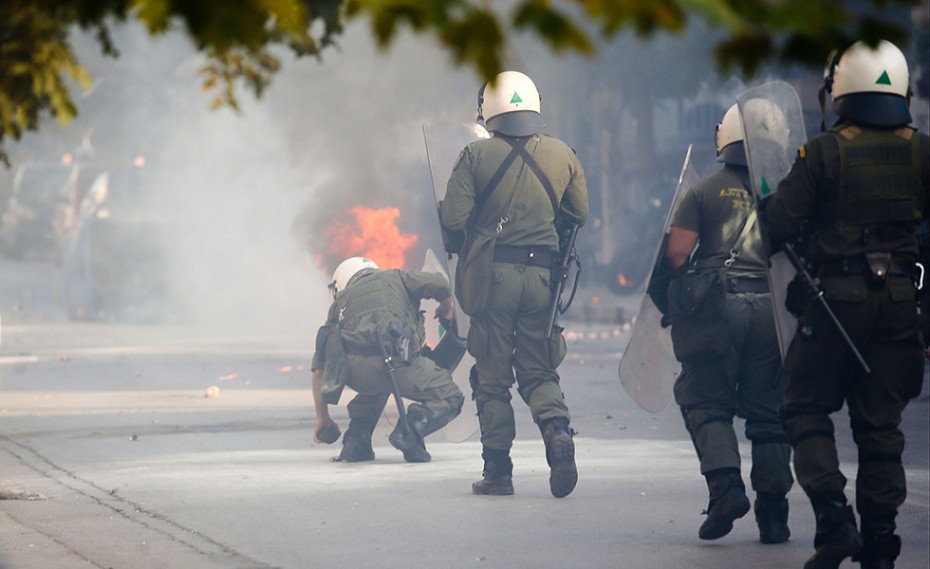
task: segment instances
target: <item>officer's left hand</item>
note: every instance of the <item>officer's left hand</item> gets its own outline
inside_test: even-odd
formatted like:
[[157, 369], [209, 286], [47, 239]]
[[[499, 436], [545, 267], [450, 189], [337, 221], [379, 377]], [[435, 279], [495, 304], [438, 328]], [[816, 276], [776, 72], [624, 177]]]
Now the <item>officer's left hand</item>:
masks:
[[440, 320], [451, 321], [454, 316], [454, 309], [452, 297], [451, 296], [442, 301], [436, 309], [435, 313], [435, 317]]

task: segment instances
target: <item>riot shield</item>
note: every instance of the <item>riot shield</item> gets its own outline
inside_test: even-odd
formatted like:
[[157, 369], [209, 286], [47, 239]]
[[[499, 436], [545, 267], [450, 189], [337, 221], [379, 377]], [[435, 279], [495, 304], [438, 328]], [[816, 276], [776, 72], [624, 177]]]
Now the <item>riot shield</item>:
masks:
[[675, 192], [667, 213], [661, 239], [655, 252], [652, 273], [645, 284], [630, 338], [618, 368], [619, 380], [632, 399], [645, 410], [655, 413], [663, 411], [673, 399], [673, 385], [680, 371], [680, 365], [674, 355], [669, 328], [661, 326], [662, 314], [647, 292], [656, 269], [663, 261], [672, 218], [680, 200], [687, 190], [697, 183], [700, 179], [691, 162], [692, 147], [689, 146], [682, 167]]
[[[481, 138], [487, 138], [491, 136], [484, 127], [476, 123], [439, 123], [430, 125], [423, 124], [423, 131], [433, 188], [436, 201], [438, 221], [438, 204], [444, 198], [448, 182], [457, 159], [463, 149], [470, 143]], [[454, 286], [457, 255], [445, 252], [438, 260]], [[467, 337], [469, 318], [456, 303], [456, 312], [457, 332], [460, 337]]]
[[[436, 123], [422, 126], [436, 206], [436, 229], [441, 235], [441, 226], [438, 215], [438, 204], [444, 198], [448, 182], [455, 164], [462, 150], [470, 143], [481, 138], [487, 138], [491, 136], [484, 127], [476, 123]], [[461, 414], [444, 428], [443, 433], [450, 442], [463, 442], [472, 436], [478, 429], [477, 415], [470, 401], [471, 388], [469, 382], [469, 373], [475, 362], [473, 357], [466, 352], [459, 363], [451, 372], [455, 383], [466, 396], [466, 403]], [[429, 270], [447, 275], [453, 287], [455, 282], [456, 255], [447, 253], [438, 255], [428, 250], [425, 265], [432, 266]], [[470, 319], [455, 302], [455, 330], [451, 331], [460, 338], [467, 338]], [[444, 245], [443, 240], [433, 240]], [[440, 337], [437, 330], [436, 337]], [[444, 331], [447, 335], [450, 331]]]
[[[738, 96], [737, 101], [742, 120], [745, 144], [753, 191], [757, 201], [770, 196], [777, 191], [778, 183], [789, 173], [796, 151], [804, 144], [806, 136], [802, 108], [797, 94], [791, 85], [783, 81], [773, 81], [748, 90]], [[795, 277], [796, 270], [783, 251], [770, 256], [768, 276], [779, 344], [783, 360], [796, 329], [797, 321], [786, 309], [785, 300], [788, 283]]]
[[[466, 402], [461, 413], [443, 428], [443, 435], [451, 442], [463, 442], [472, 436], [478, 429], [478, 421], [476, 412], [469, 407], [471, 388], [469, 384], [469, 371], [476, 361], [467, 351], [460, 355], [458, 363], [450, 370], [454, 382], [466, 397]], [[461, 347], [464, 348], [464, 340], [455, 335], [455, 331], [445, 330], [439, 322], [432, 316], [438, 303], [434, 301], [424, 300], [421, 307], [425, 312], [426, 343], [435, 351], [445, 342], [451, 341], [457, 345], [461, 340]], [[429, 272], [439, 272], [448, 278], [442, 263], [432, 250], [427, 250], [423, 270]]]

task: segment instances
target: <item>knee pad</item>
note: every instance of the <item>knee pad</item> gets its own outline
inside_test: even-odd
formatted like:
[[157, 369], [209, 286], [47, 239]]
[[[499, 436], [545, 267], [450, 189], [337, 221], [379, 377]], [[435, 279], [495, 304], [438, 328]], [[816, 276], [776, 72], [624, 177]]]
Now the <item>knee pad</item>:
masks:
[[524, 382], [518, 388], [518, 392], [525, 403], [529, 405], [530, 398], [535, 390], [542, 385], [549, 382], [558, 384], [555, 378], [548, 378], [546, 379], [531, 379]]
[[476, 366], [472, 366], [469, 376], [469, 380], [472, 390], [472, 398], [476, 403], [477, 413], [480, 415], [485, 405], [490, 401], [498, 401], [510, 405], [511, 395], [509, 389], [501, 393], [495, 393], [480, 385]]
[[733, 423], [733, 416], [722, 410], [699, 407], [688, 407], [681, 410], [683, 418], [685, 422], [687, 430], [694, 436], [704, 427], [710, 424], [717, 423], [724, 423], [730, 425]]

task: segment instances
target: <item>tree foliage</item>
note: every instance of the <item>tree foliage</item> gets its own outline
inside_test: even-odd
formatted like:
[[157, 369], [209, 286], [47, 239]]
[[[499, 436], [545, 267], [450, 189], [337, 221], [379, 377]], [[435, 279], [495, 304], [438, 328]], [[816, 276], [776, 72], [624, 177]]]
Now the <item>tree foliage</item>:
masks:
[[553, 52], [570, 51], [592, 54], [602, 42], [626, 31], [646, 38], [658, 33], [680, 34], [696, 21], [723, 32], [713, 54], [720, 71], [738, 70], [749, 77], [765, 62], [785, 62], [821, 66], [830, 51], [858, 39], [873, 41], [884, 38], [900, 44], [908, 39], [909, 26], [898, 17], [901, 11], [920, 5], [923, 0], [739, 0], [515, 0], [504, 3], [470, 0], [6, 0], [0, 6], [0, 158], [4, 159], [3, 141], [38, 128], [41, 116], [48, 114], [65, 123], [78, 113], [70, 94], [73, 82], [85, 87], [90, 79], [72, 51], [68, 36], [75, 28], [94, 33], [104, 54], [119, 56], [109, 31], [113, 22], [137, 18], [155, 36], [181, 27], [208, 59], [201, 71], [205, 89], [212, 94], [212, 105], [237, 107], [236, 88], [242, 85], [259, 97], [281, 65], [274, 49], [284, 47], [299, 56], [321, 57], [327, 48], [334, 45], [348, 20], [367, 20], [379, 45], [387, 49], [403, 28], [434, 37], [456, 65], [471, 67], [485, 80], [502, 70], [509, 34], [524, 33], [539, 36]]

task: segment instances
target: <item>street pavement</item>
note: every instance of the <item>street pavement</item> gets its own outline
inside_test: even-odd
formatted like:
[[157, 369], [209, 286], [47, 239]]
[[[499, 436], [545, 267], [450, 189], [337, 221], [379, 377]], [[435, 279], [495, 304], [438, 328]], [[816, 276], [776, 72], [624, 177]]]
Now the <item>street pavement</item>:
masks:
[[[560, 369], [577, 436], [578, 487], [566, 499], [551, 498], [543, 444], [524, 404], [515, 397], [518, 437], [513, 451], [515, 496], [505, 497], [472, 496], [470, 488], [482, 470], [478, 437], [454, 444], [438, 432], [426, 440], [433, 462], [408, 465], [386, 440], [397, 414], [390, 404], [374, 436], [376, 461], [362, 464], [331, 463], [340, 447], [312, 443], [313, 411], [308, 367], [316, 324], [301, 332], [279, 333], [228, 328], [219, 331], [188, 324], [73, 323], [65, 320], [55, 305], [52, 270], [41, 266], [17, 267], [16, 275], [33, 274], [28, 295], [7, 264], [0, 264], [0, 478], [0, 569], [296, 568], [583, 569], [634, 567], [638, 569], [800, 568], [812, 552], [814, 521], [809, 505], [797, 485], [790, 494], [792, 539], [785, 545], [761, 545], [751, 513], [737, 522], [731, 535], [710, 543], [697, 539], [707, 492], [692, 448], [675, 405], [656, 415], [641, 410], [624, 392], [615, 374], [630, 327], [566, 320], [570, 354]], [[930, 561], [930, 495], [928, 491], [928, 380], [921, 395], [906, 410], [908, 498], [897, 521], [905, 544], [898, 568], [925, 569]], [[836, 414], [842, 468], [850, 480], [847, 493], [854, 500], [856, 452], [848, 434], [848, 417]], [[343, 404], [332, 409], [343, 430], [347, 419]], [[741, 437], [745, 474], [750, 470], [749, 447]]]

